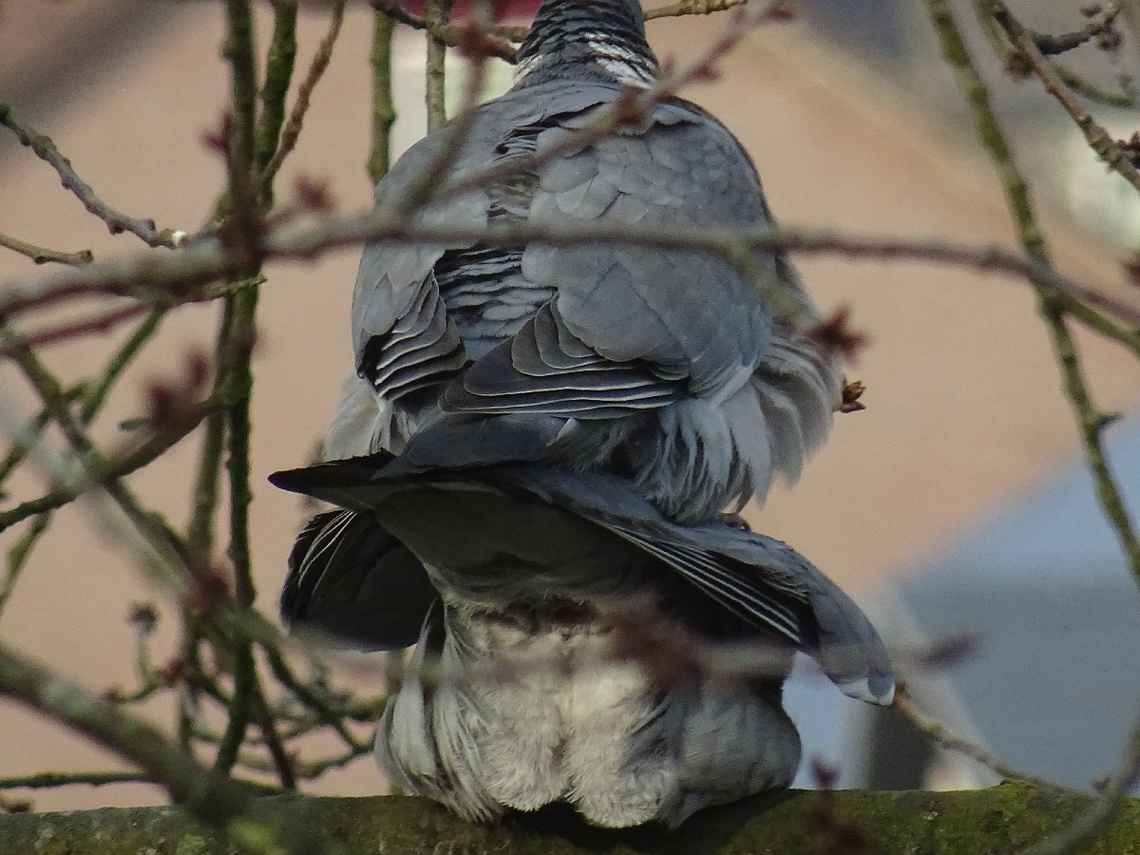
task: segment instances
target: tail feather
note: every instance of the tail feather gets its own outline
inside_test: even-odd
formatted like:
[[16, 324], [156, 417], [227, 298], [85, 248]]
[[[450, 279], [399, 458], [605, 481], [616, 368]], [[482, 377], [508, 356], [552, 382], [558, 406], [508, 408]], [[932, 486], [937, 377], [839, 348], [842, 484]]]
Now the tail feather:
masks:
[[[277, 485], [362, 511], [371, 507], [379, 522], [368, 514], [368, 526], [382, 527], [386, 493], [417, 488], [429, 491], [465, 486], [493, 490], [518, 503], [521, 518], [524, 507], [543, 502], [631, 543], [748, 624], [760, 635], [785, 639], [815, 658], [840, 689], [862, 700], [886, 705], [893, 698], [894, 682], [885, 647], [868, 619], [849, 597], [803, 556], [779, 541], [717, 521], [692, 526], [673, 523], [623, 479], [600, 473], [574, 473], [538, 466], [478, 466], [407, 473], [404, 460], [381, 454], [276, 474], [271, 480]], [[378, 564], [374, 590], [383, 590], [392, 611], [402, 595], [392, 590], [395, 584], [421, 580], [406, 560], [397, 574]], [[303, 551], [317, 559], [351, 553], [356, 557], [342, 564], [366, 575], [369, 550], [319, 550], [319, 536]], [[327, 525], [331, 537], [363, 536], [360, 522], [338, 534], [331, 519]], [[422, 608], [400, 625], [403, 630], [417, 628], [425, 613]], [[458, 521], [445, 529], [463, 538], [464, 526]], [[542, 537], [541, 531], [519, 531], [519, 538]], [[421, 600], [413, 605], [423, 606], [427, 593], [417, 589]]]
[[437, 597], [420, 562], [409, 549], [380, 526], [372, 514], [338, 510], [315, 515], [301, 532], [289, 557], [289, 570], [279, 603], [282, 619], [291, 630], [316, 632], [348, 647], [365, 650], [398, 650], [415, 644], [425, 617]]

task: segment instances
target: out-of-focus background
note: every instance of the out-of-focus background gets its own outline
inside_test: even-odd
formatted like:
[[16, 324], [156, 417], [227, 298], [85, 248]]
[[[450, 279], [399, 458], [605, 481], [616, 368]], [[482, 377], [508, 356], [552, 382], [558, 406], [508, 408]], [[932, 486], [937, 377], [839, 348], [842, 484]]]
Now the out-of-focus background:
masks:
[[[891, 640], [904, 645], [973, 632], [978, 644], [970, 658], [943, 672], [913, 674], [915, 696], [960, 732], [1029, 771], [1083, 787], [1108, 772], [1140, 700], [1140, 601], [1081, 467], [1077, 432], [1031, 292], [1024, 284], [956, 269], [803, 258], [798, 267], [824, 311], [847, 305], [872, 342], [848, 373], [866, 383], [865, 413], [840, 416], [832, 439], [795, 487], [748, 514], [754, 528], [788, 541], [829, 573], [875, 616]], [[757, 30], [721, 64], [722, 76], [687, 93], [737, 133], [758, 164], [773, 208], [783, 223], [1013, 247], [1013, 232], [992, 169], [973, 141], [969, 120], [920, 4], [899, 1], [802, 0], [795, 23]], [[227, 99], [227, 70], [220, 56], [224, 9], [209, 0], [9, 0], [0, 7], [0, 97], [49, 135], [106, 202], [163, 226], [195, 231], [208, 216], [223, 179], [222, 166], [201, 142]], [[310, 457], [352, 364], [347, 320], [357, 252], [345, 251], [312, 264], [271, 267], [262, 295], [255, 369], [253, 550], [261, 606], [272, 613], [287, 554], [303, 514], [297, 500], [264, 484], [264, 475]], [[68, 507], [34, 555], [0, 621], [0, 636], [94, 688], [133, 686], [128, 605], [155, 594], [79, 507]], [[1118, 260], [1140, 247], [1140, 206], [1112, 180], [1034, 82], [1013, 83], [988, 59], [985, 66], [1032, 178], [1056, 264], [1075, 278], [1123, 289]], [[842, 784], [968, 786], [991, 780], [980, 767], [939, 754], [897, 718], [865, 715], [806, 669], [787, 689], [809, 754], [839, 765]], [[344, 210], [366, 207], [371, 9], [354, 4], [286, 175], [326, 177]], [[113, 237], [59, 186], [54, 173], [0, 128], [0, 232], [59, 249], [93, 248], [99, 257], [135, 250], [130, 236]], [[140, 414], [147, 380], [177, 375], [189, 352], [210, 346], [216, 323], [213, 307], [177, 311], [123, 383], [98, 436], [113, 448], [119, 420]], [[115, 761], [75, 737], [0, 702], [0, 777], [44, 771], [111, 768]], [[1094, 394], [1104, 410], [1130, 412], [1140, 399], [1140, 367], [1109, 344], [1077, 331]], [[173, 520], [183, 521], [199, 441], [193, 437], [129, 482]], [[402, 29], [398, 39], [398, 150], [423, 134], [422, 37]], [[661, 57], [691, 57], [724, 26], [723, 15], [651, 22], [650, 38]], [[78, 786], [34, 794], [39, 809], [159, 800], [157, 790], [134, 786], [97, 790]], [[1128, 416], [1108, 431], [1115, 469], [1140, 510], [1140, 417]], [[73, 342], [47, 351], [51, 364], [74, 378], [107, 357], [117, 338]], [[1038, 0], [1016, 5], [1037, 29], [1068, 32], [1083, 24], [1076, 1]], [[383, 785], [369, 759], [321, 779], [319, 792], [375, 792]], [[327, 24], [316, 4], [303, 9], [299, 68], [304, 68]], [[43, 276], [26, 258], [0, 250], [0, 284]], [[1081, 68], [1111, 84], [1126, 60], [1086, 50]], [[9, 484], [0, 509], [45, 488], [27, 477]], [[1140, 124], [1135, 111], [1102, 116], [1113, 132], [1126, 137]], [[15, 372], [0, 366], [0, 384], [33, 407]], [[374, 691], [381, 679], [359, 670], [356, 678]], [[510, 81], [505, 65], [495, 72], [501, 87]], [[0, 537], [8, 549], [20, 531]]]

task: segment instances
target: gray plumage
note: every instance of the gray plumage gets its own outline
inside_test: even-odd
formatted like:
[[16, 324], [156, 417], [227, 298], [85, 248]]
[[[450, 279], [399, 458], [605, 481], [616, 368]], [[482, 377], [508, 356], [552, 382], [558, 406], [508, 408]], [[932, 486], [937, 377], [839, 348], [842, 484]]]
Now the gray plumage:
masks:
[[[727, 261], [706, 253], [622, 245], [428, 246], [381, 242], [365, 249], [356, 286], [351, 316], [359, 382], [348, 390], [326, 444], [326, 457], [406, 448], [409, 465], [427, 467], [465, 462], [542, 461], [574, 470], [601, 469], [623, 474], [668, 515], [681, 520], [707, 520], [728, 505], [765, 495], [776, 473], [794, 481], [808, 455], [824, 441], [840, 398], [840, 376], [834, 359], [767, 304], [754, 284]], [[736, 140], [720, 123], [692, 104], [673, 98], [652, 108], [644, 123], [606, 139], [559, 154], [533, 172], [524, 170], [462, 195], [446, 193], [415, 216], [419, 222], [473, 229], [489, 224], [583, 222], [632, 224], [652, 228], [764, 225], [772, 221], [755, 168]], [[627, 85], [647, 86], [657, 68], [638, 5], [628, 0], [549, 0], [520, 50], [520, 76], [511, 92], [479, 108], [450, 175], [462, 176], [548, 150], [608, 108]], [[377, 204], [390, 203], [421, 175], [446, 141], [446, 129], [429, 135], [406, 153], [376, 187]], [[792, 267], [780, 253], [756, 252], [752, 261], [775, 279], [807, 319], [817, 316]], [[524, 449], [514, 442], [521, 427], [530, 439]]]
[[[619, 827], [655, 820], [674, 827], [702, 807], [789, 785], [799, 763], [799, 737], [780, 705], [781, 688], [795, 648], [809, 653], [846, 693], [874, 703], [890, 703], [894, 681], [882, 642], [858, 607], [801, 555], [780, 542], [718, 522], [681, 526], [667, 519], [625, 480], [603, 473], [568, 474], [541, 466], [496, 466], [402, 474], [386, 454], [276, 474], [274, 484], [346, 507], [361, 527], [378, 526], [391, 536], [379, 552], [407, 550], [417, 558], [441, 600], [420, 603], [423, 626], [414, 664], [437, 655], [444, 671], [462, 678], [435, 686], [412, 675], [389, 705], [377, 735], [377, 758], [394, 782], [473, 819], [488, 820], [511, 808], [530, 810], [556, 800], [570, 801], [592, 824]], [[356, 624], [355, 614], [386, 613], [408, 585], [408, 563], [373, 560], [372, 580], [358, 581], [358, 562], [308, 561], [299, 545], [291, 576], [310, 574], [284, 608], [291, 625], [345, 626], [350, 642], [369, 647], [397, 646], [412, 639], [406, 617], [398, 639], [390, 626]], [[641, 615], [655, 631], [713, 643], [755, 642], [761, 672], [732, 686], [702, 670], [674, 682], [655, 680], [639, 661], [613, 662], [614, 619]], [[358, 597], [313, 604], [305, 600], [305, 591], [343, 588], [341, 576], [349, 577]], [[319, 525], [346, 526], [333, 512]]]
[[[817, 314], [785, 257], [758, 251], [750, 261], [782, 287], [800, 322], [774, 311], [747, 277], [713, 254], [619, 245], [411, 245], [394, 241], [369, 245], [362, 259], [351, 312], [358, 379], [349, 383], [324, 445], [328, 464], [276, 475], [273, 483], [343, 507], [315, 517], [298, 538], [281, 602], [285, 623], [367, 649], [400, 649], [418, 641], [414, 665], [437, 656], [445, 672], [466, 676], [436, 684], [413, 673], [388, 706], [377, 736], [377, 757], [394, 782], [476, 820], [565, 799], [596, 825], [678, 824], [697, 809], [791, 783], [801, 746], [779, 699], [794, 650], [805, 650], [849, 695], [889, 703], [894, 684], [881, 642], [859, 609], [813, 566], [784, 544], [719, 522], [723, 507], [765, 494], [776, 473], [792, 479], [827, 434], [841, 393], [836, 361], [801, 330]], [[478, 109], [438, 198], [414, 215], [419, 222], [475, 230], [488, 224], [590, 222], [665, 228], [761, 225], [772, 222], [757, 172], [731, 133], [700, 109], [676, 98], [654, 106], [641, 124], [460, 194], [447, 191], [447, 181], [551, 151], [613, 104], [626, 86], [648, 87], [658, 69], [634, 0], [546, 0], [519, 54], [519, 77], [512, 91]], [[761, 644], [764, 670], [729, 686], [702, 665], [684, 679], [655, 678], [639, 659], [614, 661], [615, 626], [635, 612], [655, 633], [708, 645]], [[397, 202], [441, 152], [447, 129], [414, 145], [375, 188], [378, 205]]]

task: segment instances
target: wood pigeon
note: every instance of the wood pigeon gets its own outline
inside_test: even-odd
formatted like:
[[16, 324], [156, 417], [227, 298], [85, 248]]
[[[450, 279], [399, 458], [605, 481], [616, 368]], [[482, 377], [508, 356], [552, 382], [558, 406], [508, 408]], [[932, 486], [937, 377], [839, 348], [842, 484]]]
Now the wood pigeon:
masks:
[[[803, 557], [779, 541], [716, 520], [682, 525], [667, 519], [625, 479], [606, 473], [569, 473], [537, 464], [506, 464], [406, 474], [383, 453], [274, 474], [274, 484], [345, 507], [302, 535], [282, 604], [292, 626], [321, 629], [357, 648], [399, 649], [419, 640], [411, 674], [388, 704], [377, 735], [376, 754], [382, 768], [405, 791], [430, 797], [471, 820], [491, 820], [509, 809], [532, 810], [554, 801], [567, 800], [594, 825], [622, 828], [655, 820], [673, 828], [703, 807], [791, 784], [801, 750], [796, 729], [781, 707], [781, 690], [796, 649], [808, 653], [845, 693], [871, 703], [890, 704], [895, 687], [885, 647], [867, 618], [839, 588]], [[368, 565], [322, 561], [362, 518], [375, 522], [381, 538]], [[736, 671], [728, 675], [715, 664], [726, 651], [737, 651]], [[419, 672], [428, 656], [443, 670], [433, 678]]]
[[[354, 295], [352, 319], [357, 369], [326, 438], [324, 465], [274, 475], [275, 484], [340, 506], [315, 517], [297, 539], [281, 601], [284, 622], [366, 649], [396, 650], [419, 642], [413, 665], [436, 659], [449, 679], [434, 681], [415, 671], [388, 705], [377, 736], [377, 758], [394, 782], [475, 820], [568, 800], [593, 824], [618, 828], [655, 820], [675, 827], [697, 809], [791, 783], [799, 761], [800, 739], [780, 704], [781, 688], [795, 650], [807, 651], [846, 693], [889, 704], [894, 686], [883, 645], [860, 609], [812, 565], [783, 543], [728, 525], [718, 516], [725, 507], [766, 493], [776, 472], [791, 480], [828, 432], [842, 386], [836, 359], [803, 330], [819, 317], [783, 254], [757, 251], [751, 261], [783, 289], [801, 318], [789, 318], [768, 305], [753, 280], [711, 253], [616, 244], [523, 244], [505, 249], [456, 241], [429, 245], [384, 241], [366, 247]], [[573, 135], [613, 105], [627, 87], [650, 87], [658, 71], [635, 0], [546, 0], [519, 52], [518, 80], [507, 94], [478, 108], [438, 196], [414, 215], [419, 222], [463, 231], [522, 222], [634, 224], [649, 228], [736, 227], [771, 223], [756, 169], [729, 131], [693, 104], [667, 98], [616, 136], [575, 145]], [[449, 143], [446, 127], [411, 148], [375, 188], [378, 205], [400, 205]], [[683, 649], [735, 650], [749, 644], [757, 672], [728, 681], [698, 657], [670, 677], [645, 659], [655, 651], [684, 665]], [[483, 169], [516, 163], [520, 168], [457, 194], [446, 186]], [[621, 644], [636, 619], [676, 645]]]

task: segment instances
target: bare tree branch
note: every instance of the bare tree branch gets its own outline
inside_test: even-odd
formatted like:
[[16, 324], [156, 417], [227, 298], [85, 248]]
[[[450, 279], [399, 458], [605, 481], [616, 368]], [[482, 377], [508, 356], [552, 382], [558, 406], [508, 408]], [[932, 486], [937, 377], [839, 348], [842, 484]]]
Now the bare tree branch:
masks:
[[313, 92], [323, 76], [330, 60], [344, 20], [345, 0], [338, 0], [333, 3], [329, 27], [314, 55], [305, 78], [299, 86], [293, 107], [280, 133], [280, 142], [261, 172], [260, 181], [263, 193], [268, 192], [276, 175], [284, 161], [294, 149], [300, 134]]
[[[997, 170], [1025, 252], [1043, 266], [1050, 266], [1046, 244], [1035, 218], [1027, 187], [1001, 125], [991, 107], [987, 89], [967, 48], [947, 0], [928, 0], [928, 7], [948, 62], [953, 66], [972, 110], [977, 132]], [[1117, 484], [1107, 464], [1101, 435], [1108, 419], [1096, 410], [1088, 391], [1074, 343], [1065, 322], [1065, 309], [1057, 300], [1054, 292], [1038, 287], [1040, 311], [1052, 335], [1055, 353], [1079, 428], [1087, 462], [1093, 476], [1102, 508], [1122, 547], [1135, 580], [1140, 586], [1140, 544]], [[1101, 834], [1122, 806], [1140, 771], [1140, 719], [1138, 715], [1118, 767], [1097, 800], [1066, 827], [1026, 849], [1023, 855], [1068, 855]], [[1037, 51], [998, 0], [989, 0], [996, 18], [1023, 51]]]
[[1086, 25], [1078, 31], [1057, 35], [1025, 31], [1035, 45], [1044, 55], [1054, 55], [1070, 51], [1090, 41], [1105, 31], [1116, 19], [1121, 11], [1121, 3], [1114, 2], [1090, 16]]
[[990, 12], [1035, 73], [1041, 80], [1047, 92], [1058, 101], [1081, 130], [1093, 151], [1112, 169], [1140, 192], [1140, 172], [1107, 132], [1071, 94], [1064, 82], [1036, 44], [1033, 38], [1000, 0], [987, 0]]
[[82, 250], [74, 252], [57, 251], [37, 246], [0, 233], [0, 246], [11, 250], [32, 259], [37, 265], [49, 263], [58, 263], [70, 266], [82, 266], [90, 263], [95, 259], [91, 250]]
[[177, 247], [185, 237], [185, 232], [168, 229], [158, 229], [153, 221], [134, 218], [116, 210], [97, 197], [92, 188], [76, 173], [69, 160], [60, 153], [50, 138], [38, 132], [15, 114], [10, 105], [0, 102], [0, 123], [11, 129], [22, 144], [32, 149], [38, 157], [50, 165], [59, 176], [64, 187], [75, 195], [88, 211], [106, 223], [111, 233], [131, 232], [152, 247]]

